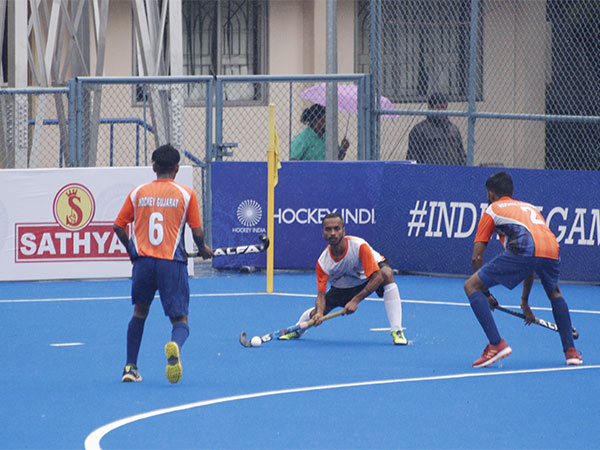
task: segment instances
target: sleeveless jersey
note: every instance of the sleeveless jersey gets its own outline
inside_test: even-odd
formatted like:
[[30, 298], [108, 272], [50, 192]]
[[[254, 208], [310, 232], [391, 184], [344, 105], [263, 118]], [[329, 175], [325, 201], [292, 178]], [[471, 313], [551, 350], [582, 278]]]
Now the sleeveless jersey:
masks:
[[349, 288], [357, 286], [364, 283], [375, 271], [379, 270], [378, 263], [384, 260], [384, 257], [376, 251], [364, 240], [358, 237], [350, 236], [345, 236], [346, 244], [346, 248], [345, 252], [339, 259], [335, 259], [331, 253], [331, 249], [328, 245], [317, 260], [316, 267], [318, 292], [325, 292], [327, 288], [328, 281], [332, 287], [341, 288]]
[[514, 200], [509, 197], [503, 197], [487, 207], [479, 222], [474, 242], [489, 242], [494, 230], [499, 234], [502, 243], [507, 251], [513, 254], [528, 256], [533, 256], [554, 259], [559, 259], [559, 246], [555, 236], [546, 224], [544, 219], [535, 206], [525, 202]]
[[130, 222], [134, 222], [131, 240], [138, 255], [168, 260], [187, 261], [184, 242], [184, 228], [186, 223], [193, 229], [201, 226], [198, 203], [195, 193], [191, 188], [179, 184], [170, 179], [160, 179], [136, 187], [129, 194], [115, 222], [116, 225], [125, 228]]

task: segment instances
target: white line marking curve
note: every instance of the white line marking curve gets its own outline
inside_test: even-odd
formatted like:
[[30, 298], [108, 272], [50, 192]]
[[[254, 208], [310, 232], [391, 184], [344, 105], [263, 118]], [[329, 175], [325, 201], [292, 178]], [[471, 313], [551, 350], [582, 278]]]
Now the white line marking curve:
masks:
[[216, 404], [248, 399], [302, 392], [366, 386], [426, 381], [433, 381], [490, 376], [569, 371], [575, 370], [600, 369], [600, 365], [592, 365], [590, 366], [578, 366], [522, 370], [517, 370], [497, 372], [481, 372], [414, 378], [394, 379], [349, 383], [286, 389], [224, 397], [196, 402], [147, 412], [121, 419], [100, 427], [88, 435], [84, 443], [84, 449], [89, 450], [100, 450], [100, 440], [110, 432], [125, 425], [148, 418], [180, 411]]

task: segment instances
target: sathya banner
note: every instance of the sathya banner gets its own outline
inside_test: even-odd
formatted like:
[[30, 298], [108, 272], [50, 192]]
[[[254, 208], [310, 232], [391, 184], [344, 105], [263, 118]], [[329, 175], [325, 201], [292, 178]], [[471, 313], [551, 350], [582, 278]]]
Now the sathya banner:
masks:
[[[326, 244], [321, 235], [321, 222], [324, 215], [333, 211], [341, 213], [346, 222], [346, 233], [363, 237], [388, 258], [395, 268], [403, 271], [463, 275], [471, 274], [471, 256], [477, 223], [486, 205], [485, 180], [499, 168], [414, 165], [400, 162], [284, 162], [279, 172], [279, 182], [275, 190], [275, 268], [312, 269]], [[523, 169], [505, 169], [512, 175], [515, 185], [514, 198], [534, 204], [541, 212], [558, 239], [561, 249], [561, 278], [565, 280], [595, 282], [600, 280], [600, 263], [597, 255], [600, 242], [600, 203], [595, 193], [600, 192], [600, 175], [596, 172], [557, 171]], [[212, 165], [213, 219], [213, 246], [229, 246], [253, 243], [261, 232], [266, 232], [266, 163], [252, 162], [217, 162]], [[244, 265], [265, 267], [266, 257], [262, 254], [219, 258], [213, 261], [214, 266], [220, 268], [238, 268]], [[485, 261], [502, 250], [499, 241], [493, 240], [486, 251]]]
[[[113, 223], [129, 192], [137, 185], [151, 181], [157, 177], [149, 166], [129, 168], [90, 168], [3, 170], [0, 180], [0, 263], [3, 269], [0, 273], [0, 280], [32, 280], [129, 277], [131, 273], [131, 264], [124, 248], [113, 232]], [[192, 167], [181, 167], [176, 181], [193, 186]], [[192, 246], [191, 232], [187, 231], [186, 243]], [[193, 264], [188, 264], [188, 272], [193, 275]]]

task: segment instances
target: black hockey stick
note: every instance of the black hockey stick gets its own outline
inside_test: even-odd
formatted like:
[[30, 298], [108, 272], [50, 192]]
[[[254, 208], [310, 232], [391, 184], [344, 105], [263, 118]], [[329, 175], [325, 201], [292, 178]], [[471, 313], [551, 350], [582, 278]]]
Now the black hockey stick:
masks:
[[[217, 248], [213, 249], [215, 256], [226, 256], [247, 254], [258, 253], [266, 251], [270, 244], [269, 239], [266, 234], [260, 234], [259, 236], [260, 244], [253, 244], [245, 245], [234, 247], [229, 247]], [[192, 254], [188, 254], [188, 257], [196, 257], [200, 255], [197, 252]]]
[[[535, 322], [536, 324], [554, 331], [558, 331], [558, 326], [552, 322], [548, 322], [536, 316]], [[520, 312], [498, 305], [497, 304], [494, 308], [511, 315], [525, 319], [525, 315], [521, 312]], [[573, 339], [578, 339], [579, 335], [578, 331], [572, 326]]]
[[[273, 332], [260, 337], [262, 343], [270, 341], [284, 335], [289, 334], [295, 331], [311, 328], [314, 324], [314, 319], [283, 329], [273, 331]], [[242, 332], [239, 337], [239, 340], [242, 346], [247, 347], [252, 347], [251, 343], [246, 337], [246, 332]], [[345, 310], [342, 309], [334, 313], [329, 314], [323, 317], [324, 321], [344, 314]]]

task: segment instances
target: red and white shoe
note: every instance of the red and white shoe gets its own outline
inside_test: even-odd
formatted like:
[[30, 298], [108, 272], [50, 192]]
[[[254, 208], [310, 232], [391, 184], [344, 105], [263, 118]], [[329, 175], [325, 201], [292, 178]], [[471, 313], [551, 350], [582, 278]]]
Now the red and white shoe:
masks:
[[503, 358], [507, 356], [512, 353], [512, 349], [507, 345], [503, 338], [500, 343], [494, 346], [495, 345], [488, 344], [484, 350], [482, 356], [477, 360], [473, 363], [473, 367], [477, 368], [481, 368], [486, 367]]
[[583, 364], [582, 358], [581, 356], [574, 347], [569, 347], [565, 353], [566, 359], [566, 364], [569, 365], [579, 365]]

